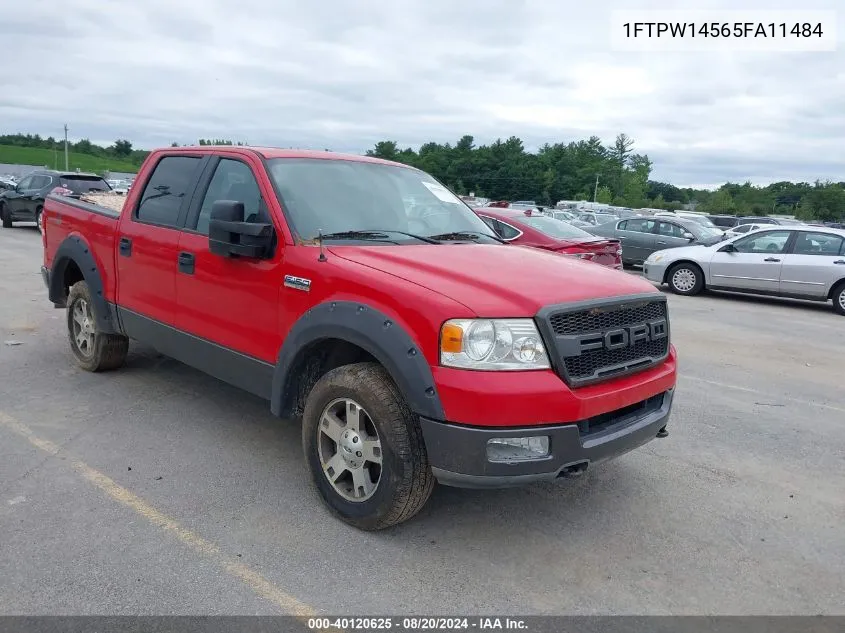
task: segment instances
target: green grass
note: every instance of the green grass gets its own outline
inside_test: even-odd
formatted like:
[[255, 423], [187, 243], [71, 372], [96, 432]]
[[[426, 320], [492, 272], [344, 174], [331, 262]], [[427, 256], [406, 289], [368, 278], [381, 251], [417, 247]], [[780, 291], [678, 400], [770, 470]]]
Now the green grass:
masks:
[[[24, 147], [9, 145], [0, 145], [0, 163], [11, 164], [31, 165], [53, 169], [64, 169], [64, 150], [55, 151], [47, 149]], [[137, 173], [139, 167], [129, 162], [72, 152], [68, 153], [68, 166], [70, 170], [79, 169], [84, 172], [90, 172], [101, 173], [105, 171]]]

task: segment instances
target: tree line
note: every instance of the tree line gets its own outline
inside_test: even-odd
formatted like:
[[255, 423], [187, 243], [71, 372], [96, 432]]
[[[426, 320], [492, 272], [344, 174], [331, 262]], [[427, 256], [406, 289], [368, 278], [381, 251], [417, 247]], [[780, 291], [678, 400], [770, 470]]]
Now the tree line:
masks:
[[791, 214], [806, 220], [839, 220], [845, 218], [845, 182], [779, 182], [764, 186], [728, 182], [714, 191], [679, 187], [650, 179], [653, 163], [648, 156], [634, 152], [634, 141], [625, 134], [619, 134], [611, 145], [604, 145], [598, 137], [566, 143], [545, 144], [535, 153], [527, 152], [517, 136], [476, 147], [473, 136], [465, 135], [455, 144], [425, 143], [417, 150], [402, 148], [394, 141], [380, 141], [366, 154], [411, 165], [432, 174], [456, 192], [499, 200], [534, 200], [540, 204], [552, 205], [560, 200], [590, 200], [634, 208], [650, 207], [671, 210], [686, 208], [714, 214], [750, 215]]
[[[789, 214], [808, 220], [839, 220], [845, 218], [845, 182], [778, 182], [762, 187], [728, 182], [714, 191], [684, 188], [651, 179], [653, 165], [648, 156], [634, 151], [634, 141], [625, 134], [620, 134], [607, 146], [597, 137], [565, 143], [544, 144], [537, 152], [527, 152], [521, 139], [514, 136], [485, 145], [476, 145], [473, 136], [465, 135], [455, 143], [425, 143], [419, 149], [401, 148], [396, 141], [379, 141], [367, 154], [417, 167], [433, 175], [457, 193], [504, 200], [533, 200], [550, 206], [560, 200], [591, 200], [635, 208], [649, 207], [673, 210], [687, 208], [718, 214], [756, 215]], [[104, 147], [83, 139], [69, 144], [70, 151], [101, 157], [121, 159], [139, 166], [150, 152], [137, 149], [127, 139], [117, 139], [112, 145]], [[0, 134], [0, 144], [63, 150], [63, 140], [32, 134]], [[198, 139], [198, 145], [248, 145], [227, 139]]]

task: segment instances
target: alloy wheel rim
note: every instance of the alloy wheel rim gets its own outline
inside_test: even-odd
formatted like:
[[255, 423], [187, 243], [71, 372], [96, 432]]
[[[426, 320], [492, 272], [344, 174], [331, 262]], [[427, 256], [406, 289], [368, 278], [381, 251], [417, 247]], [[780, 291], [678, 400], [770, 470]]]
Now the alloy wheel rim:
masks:
[[380, 482], [382, 470], [382, 449], [377, 429], [367, 411], [352, 399], [340, 398], [329, 403], [322, 412], [318, 427], [317, 447], [320, 464], [326, 478], [337, 493], [347, 500], [353, 502], [365, 502], [374, 495]]
[[839, 294], [838, 302], [842, 310], [845, 311], [845, 289], [843, 289]]
[[675, 288], [681, 291], [688, 292], [695, 286], [696, 280], [695, 274], [690, 269], [680, 269], [673, 274], [672, 283]]
[[93, 355], [94, 338], [95, 332], [93, 317], [88, 302], [84, 299], [79, 299], [73, 306], [72, 316], [73, 336], [77, 349], [83, 356], [88, 357]]

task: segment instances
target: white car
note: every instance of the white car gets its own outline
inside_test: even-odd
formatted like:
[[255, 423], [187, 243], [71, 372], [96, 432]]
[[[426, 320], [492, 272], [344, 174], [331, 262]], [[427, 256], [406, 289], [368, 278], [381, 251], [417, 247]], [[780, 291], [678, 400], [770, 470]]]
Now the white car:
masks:
[[710, 246], [701, 245], [675, 248], [653, 252], [643, 263], [644, 276], [654, 283], [667, 284], [674, 293], [684, 295], [696, 295], [707, 289], [796, 298], [823, 302], [832, 300], [834, 310], [845, 317], [845, 230], [822, 227], [769, 225], [748, 234], [737, 236]]
[[771, 228], [772, 224], [742, 224], [724, 231], [726, 238], [730, 238], [746, 234], [752, 231], [758, 230], [762, 228]]

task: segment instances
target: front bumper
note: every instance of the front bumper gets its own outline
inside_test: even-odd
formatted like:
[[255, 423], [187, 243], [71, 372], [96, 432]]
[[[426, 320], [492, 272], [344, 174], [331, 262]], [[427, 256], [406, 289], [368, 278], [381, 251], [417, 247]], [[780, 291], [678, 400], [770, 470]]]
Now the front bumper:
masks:
[[[654, 439], [667, 425], [672, 405], [674, 390], [670, 389], [662, 393], [630, 406], [574, 423], [514, 428], [480, 428], [447, 423], [421, 418], [421, 424], [429, 461], [435, 476], [440, 483], [451, 486], [469, 488], [499, 488], [516, 486], [583, 473], [589, 466], [619, 456]], [[488, 460], [487, 449], [488, 440], [499, 437], [530, 437], [549, 436], [549, 456], [538, 459], [512, 462], [496, 462]]]
[[666, 268], [667, 264], [661, 261], [656, 263], [646, 262], [643, 265], [643, 276], [648, 280], [654, 283], [662, 284], [665, 276]]

